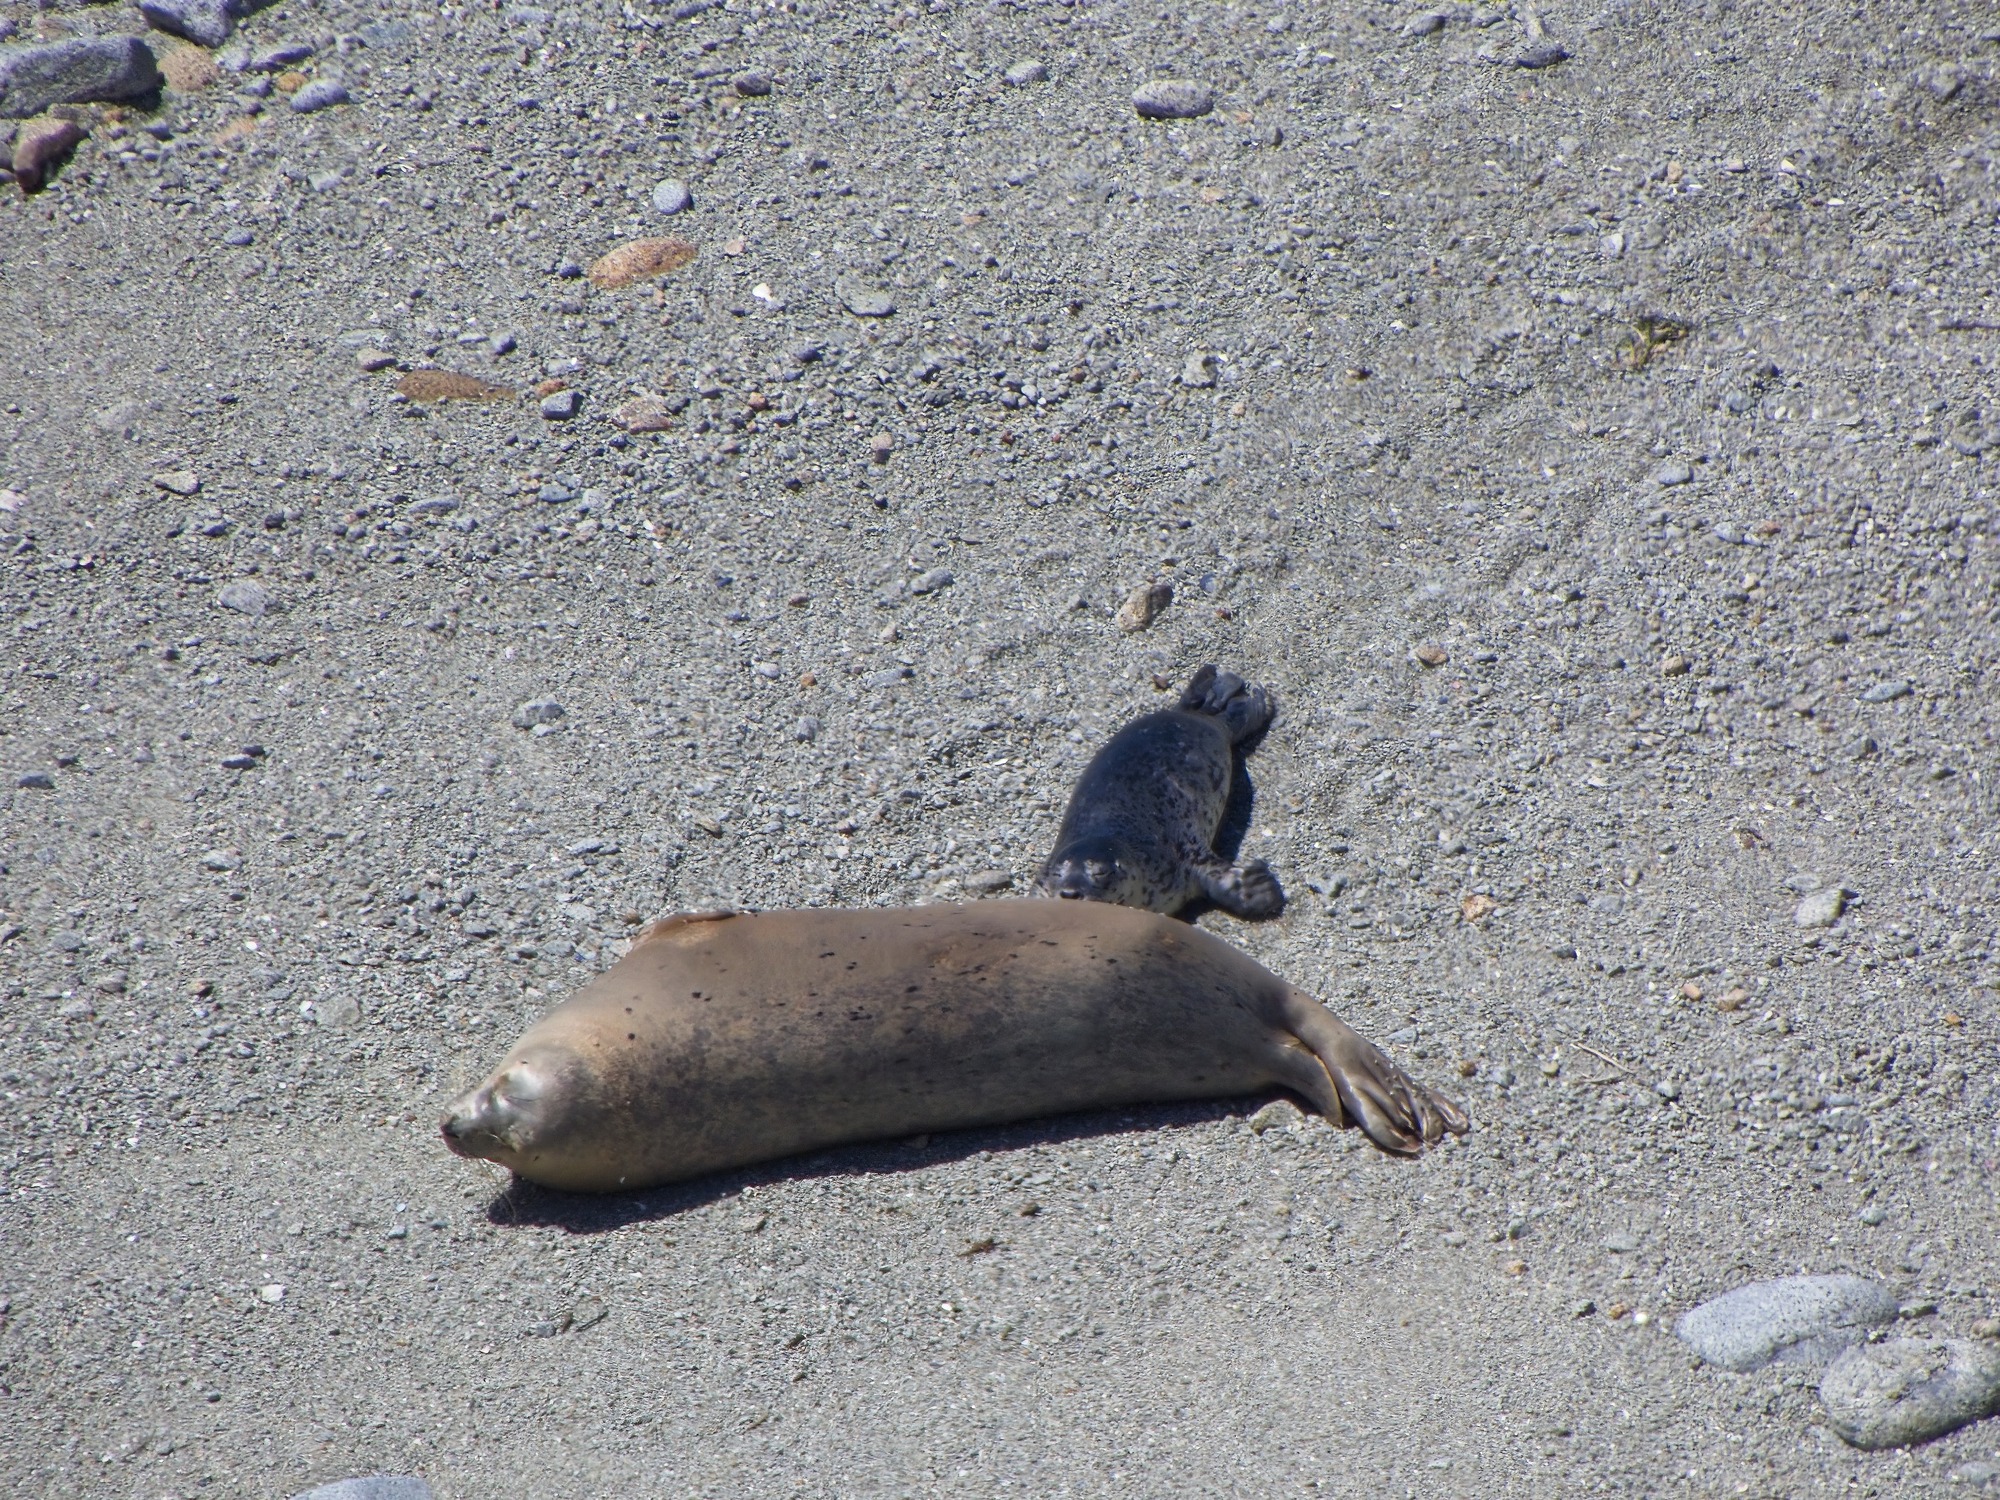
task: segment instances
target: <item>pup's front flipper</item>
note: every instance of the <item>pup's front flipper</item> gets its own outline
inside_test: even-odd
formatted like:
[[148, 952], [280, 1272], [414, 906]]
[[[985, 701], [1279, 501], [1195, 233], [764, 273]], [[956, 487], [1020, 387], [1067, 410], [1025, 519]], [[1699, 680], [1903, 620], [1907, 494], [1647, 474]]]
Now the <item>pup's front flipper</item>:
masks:
[[1243, 919], [1256, 920], [1274, 917], [1282, 911], [1286, 898], [1277, 878], [1262, 859], [1253, 859], [1234, 866], [1212, 855], [1208, 860], [1196, 865], [1195, 872], [1203, 893], [1226, 912]]

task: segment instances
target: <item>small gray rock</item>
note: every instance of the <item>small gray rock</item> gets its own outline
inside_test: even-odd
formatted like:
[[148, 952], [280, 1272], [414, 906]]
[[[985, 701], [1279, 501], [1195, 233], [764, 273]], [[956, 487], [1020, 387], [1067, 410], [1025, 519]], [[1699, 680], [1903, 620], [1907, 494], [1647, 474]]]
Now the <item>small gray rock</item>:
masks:
[[137, 0], [137, 7], [150, 25], [157, 29], [209, 48], [220, 47], [233, 32], [235, 20], [228, 0]]
[[530, 730], [541, 725], [554, 723], [566, 717], [566, 709], [557, 701], [546, 699], [524, 702], [513, 711], [510, 722], [518, 729]]
[[51, 950], [64, 953], [74, 953], [82, 951], [87, 945], [87, 941], [82, 934], [70, 929], [62, 929], [53, 934], [50, 941]]
[[1012, 886], [1014, 877], [1007, 870], [991, 869], [973, 872], [965, 876], [961, 883], [964, 890], [973, 894], [983, 896], [995, 894]]
[[1407, 37], [1418, 38], [1429, 36], [1442, 31], [1451, 19], [1447, 12], [1431, 11], [1418, 14], [1406, 21], [1402, 29], [1402, 34]]
[[1038, 60], [1025, 59], [1012, 64], [1003, 75], [1003, 83], [1015, 87], [1023, 87], [1046, 82], [1050, 75], [1047, 66]]
[[202, 865], [207, 870], [220, 873], [237, 871], [242, 866], [242, 857], [237, 851], [228, 849], [215, 849], [207, 852], [202, 858]]
[[1831, 927], [1839, 920], [1844, 910], [1848, 893], [1839, 884], [1832, 884], [1806, 895], [1797, 905], [1793, 914], [1794, 924], [1801, 928], [1810, 929]]
[[734, 75], [731, 80], [731, 87], [741, 97], [765, 97], [773, 92], [773, 81], [765, 74], [752, 70], [745, 70]]
[[862, 679], [862, 686], [871, 689], [885, 688], [914, 677], [913, 670], [905, 665], [869, 674]]
[[811, 743], [817, 739], [821, 726], [817, 717], [808, 715], [799, 719], [794, 729], [794, 739], [802, 743]]
[[1204, 389], [1214, 387], [1217, 382], [1217, 359], [1211, 352], [1197, 351], [1187, 356], [1179, 376], [1181, 384], [1188, 387]]
[[326, 1484], [295, 1496], [292, 1500], [433, 1500], [433, 1491], [422, 1478], [408, 1476], [374, 1475], [346, 1479]]
[[317, 79], [300, 88], [290, 99], [290, 110], [299, 113], [309, 113], [347, 102], [349, 95], [343, 84], [330, 79]]
[[254, 618], [261, 618], [270, 608], [272, 601], [270, 594], [260, 583], [250, 579], [238, 579], [226, 584], [217, 596], [217, 606]]
[[1820, 1383], [1820, 1394], [1835, 1432], [1850, 1445], [1869, 1450], [1917, 1444], [2000, 1411], [2000, 1342], [1964, 1340], [1895, 1339], [1850, 1348], [1835, 1361]]
[[954, 576], [948, 569], [932, 569], [917, 575], [910, 581], [911, 592], [916, 595], [926, 595], [939, 592], [948, 587], [955, 581]]
[[872, 286], [857, 277], [843, 276], [836, 280], [835, 287], [836, 294], [846, 310], [856, 316], [873, 318], [890, 316], [896, 311], [894, 300], [886, 290]]
[[664, 216], [674, 216], [687, 211], [693, 204], [692, 194], [686, 183], [675, 178], [660, 182], [652, 192], [652, 202], [655, 210]]
[[1172, 120], [1196, 118], [1210, 113], [1214, 107], [1213, 92], [1206, 87], [1192, 80], [1156, 80], [1140, 86], [1132, 96], [1133, 108], [1143, 119]]
[[1675, 1332], [1709, 1363], [1737, 1372], [1756, 1370], [1773, 1363], [1821, 1363], [1861, 1340], [1870, 1328], [1891, 1322], [1898, 1316], [1899, 1300], [1887, 1287], [1856, 1275], [1837, 1274], [1796, 1276], [1749, 1284], [1704, 1303], [1680, 1317]]
[[1880, 704], [1894, 701], [1910, 695], [1914, 691], [1910, 683], [1898, 680], [1878, 684], [1870, 687], [1860, 695], [1860, 701], [1871, 704]]
[[370, 23], [359, 28], [358, 35], [363, 44], [372, 49], [384, 49], [407, 44], [417, 37], [417, 27], [405, 18]]
[[1670, 461], [1660, 465], [1654, 476], [1655, 482], [1662, 487], [1672, 487], [1686, 484], [1693, 478], [1690, 465], [1677, 461]]
[[1565, 47], [1559, 42], [1546, 39], [1530, 43], [1513, 56], [1513, 64], [1520, 69], [1537, 70], [1553, 66], [1567, 59], [1570, 55]]
[[281, 72], [311, 57], [316, 49], [310, 43], [289, 43], [268, 49], [254, 58], [248, 65], [249, 71], [271, 73]]
[[580, 396], [575, 390], [562, 390], [554, 393], [542, 399], [539, 410], [543, 418], [553, 421], [565, 421], [574, 418], [578, 413], [580, 406]]
[[19, 775], [16, 784], [19, 789], [50, 791], [55, 789], [55, 781], [49, 773], [44, 771], [32, 771]]
[[146, 95], [159, 87], [162, 81], [154, 55], [144, 40], [135, 36], [73, 38], [49, 44], [0, 49], [0, 117], [28, 118], [60, 103], [114, 102]]

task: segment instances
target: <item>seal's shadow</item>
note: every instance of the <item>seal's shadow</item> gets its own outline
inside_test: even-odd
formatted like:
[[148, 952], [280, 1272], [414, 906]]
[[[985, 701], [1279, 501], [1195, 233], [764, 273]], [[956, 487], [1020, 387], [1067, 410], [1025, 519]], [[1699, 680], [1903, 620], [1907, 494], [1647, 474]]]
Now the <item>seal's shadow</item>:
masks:
[[486, 1205], [487, 1221], [499, 1227], [556, 1227], [578, 1234], [605, 1233], [637, 1224], [668, 1220], [739, 1194], [746, 1188], [784, 1181], [838, 1177], [894, 1177], [988, 1152], [996, 1154], [1099, 1136], [1151, 1134], [1166, 1127], [1202, 1124], [1246, 1113], [1273, 1096], [1265, 1094], [1234, 1100], [1216, 1100], [1091, 1112], [993, 1127], [946, 1132], [905, 1141], [840, 1147], [646, 1190], [605, 1195], [570, 1193], [542, 1187], [516, 1177]]
[[[1249, 773], [1247, 759], [1262, 743], [1270, 731], [1267, 724], [1240, 743], [1235, 754], [1230, 788], [1222, 820], [1213, 844], [1216, 854], [1232, 863], [1236, 862], [1255, 816], [1256, 790]], [[1203, 895], [1176, 913], [1180, 919], [1191, 923], [1206, 913], [1221, 909]]]

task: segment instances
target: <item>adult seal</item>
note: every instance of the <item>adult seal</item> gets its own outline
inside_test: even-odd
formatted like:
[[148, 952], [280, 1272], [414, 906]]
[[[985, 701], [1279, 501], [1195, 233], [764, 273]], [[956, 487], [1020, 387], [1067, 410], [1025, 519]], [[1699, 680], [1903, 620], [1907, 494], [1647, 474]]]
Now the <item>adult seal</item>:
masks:
[[1175, 707], [1145, 715], [1121, 728], [1084, 769], [1065, 813], [1053, 852], [1037, 880], [1037, 889], [1046, 895], [1121, 904], [1171, 914], [1203, 896], [1237, 918], [1256, 919], [1278, 915], [1286, 901], [1280, 884], [1262, 859], [1233, 864], [1217, 853], [1213, 844], [1224, 818], [1241, 744], [1268, 725], [1274, 713], [1269, 694], [1207, 664], [1196, 673]]
[[1112, 905], [1023, 899], [901, 909], [813, 910], [675, 917], [650, 927], [621, 961], [528, 1029], [491, 1077], [453, 1102], [441, 1125], [446, 1144], [459, 1155], [492, 1160], [541, 1185], [582, 1192], [637, 1188], [833, 1146], [1099, 1108], [1290, 1089], [1336, 1123], [1354, 1122], [1383, 1150], [1407, 1156], [1468, 1125], [1458, 1107], [1421, 1086], [1319, 1003], [1212, 935], [1166, 917]]

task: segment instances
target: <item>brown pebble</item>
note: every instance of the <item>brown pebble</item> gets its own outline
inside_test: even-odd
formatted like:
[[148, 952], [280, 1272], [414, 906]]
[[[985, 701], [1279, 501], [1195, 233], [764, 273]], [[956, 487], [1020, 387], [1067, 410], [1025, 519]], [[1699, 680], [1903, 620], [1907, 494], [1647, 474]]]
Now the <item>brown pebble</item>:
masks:
[[895, 438], [889, 433], [879, 433], [871, 438], [869, 445], [874, 463], [886, 464], [895, 447]]
[[1510, 1277], [1518, 1277], [1524, 1275], [1528, 1268], [1526, 1262], [1515, 1258], [1503, 1264], [1502, 1269], [1503, 1273]]
[[548, 378], [537, 383], [534, 387], [534, 394], [538, 397], [545, 397], [556, 394], [568, 388], [567, 383], [559, 378]]
[[768, 398], [762, 392], [755, 392], [748, 397], [747, 404], [750, 411], [761, 412], [769, 409], [770, 403]]
[[245, 139], [256, 131], [258, 124], [257, 117], [245, 115], [228, 121], [211, 139], [212, 144], [219, 146], [227, 145]]
[[515, 394], [510, 388], [485, 381], [471, 376], [439, 369], [421, 369], [407, 372], [397, 382], [397, 390], [408, 399], [419, 402], [437, 402], [451, 400], [509, 400]]
[[594, 262], [589, 269], [589, 280], [602, 289], [616, 289], [681, 268], [696, 258], [696, 247], [677, 237], [638, 239], [614, 249]]
[[24, 195], [39, 191], [60, 164], [88, 133], [74, 121], [41, 115], [20, 125], [13, 147], [12, 169]]
[[1497, 910], [1499, 903], [1489, 895], [1478, 893], [1472, 893], [1463, 898], [1460, 909], [1462, 921], [1468, 924], [1477, 924]]
[[1679, 992], [1682, 998], [1692, 1002], [1698, 1002], [1704, 998], [1704, 991], [1701, 985], [1691, 979], [1682, 985]]
[[803, 689], [811, 688], [817, 685], [818, 680], [815, 674], [811, 672], [806, 672], [799, 678], [799, 686]]
[[1443, 647], [1435, 643], [1426, 643], [1417, 647], [1413, 654], [1418, 663], [1427, 668], [1436, 668], [1448, 662], [1448, 655]]
[[1691, 663], [1687, 657], [1678, 654], [1669, 656], [1662, 661], [1660, 668], [1661, 676], [1674, 677], [1686, 674], [1690, 669]]
[[1740, 987], [1733, 987], [1724, 993], [1717, 1001], [1717, 1010], [1725, 1012], [1733, 1012], [1739, 1009], [1748, 997], [1748, 991]]
[[1138, 633], [1148, 629], [1172, 603], [1174, 592], [1171, 584], [1161, 583], [1140, 584], [1130, 591], [1117, 613], [1115, 622], [1124, 633]]
[[612, 414], [615, 421], [628, 432], [638, 433], [667, 431], [672, 425], [672, 413], [665, 400], [654, 395], [641, 395], [633, 398], [620, 405]]
[[172, 47], [158, 57], [157, 66], [167, 86], [176, 92], [191, 93], [206, 88], [217, 81], [219, 72], [211, 54], [206, 49], [190, 44]]
[[273, 81], [275, 89], [286, 95], [295, 93], [306, 84], [307, 78], [304, 73], [294, 70], [289, 70], [277, 75]]

